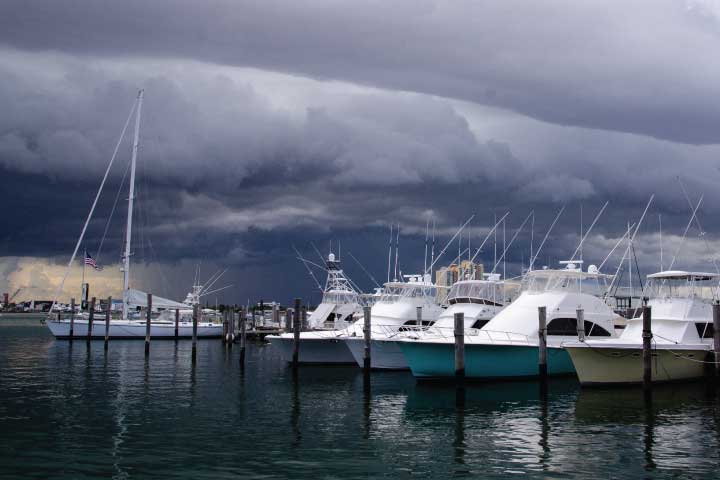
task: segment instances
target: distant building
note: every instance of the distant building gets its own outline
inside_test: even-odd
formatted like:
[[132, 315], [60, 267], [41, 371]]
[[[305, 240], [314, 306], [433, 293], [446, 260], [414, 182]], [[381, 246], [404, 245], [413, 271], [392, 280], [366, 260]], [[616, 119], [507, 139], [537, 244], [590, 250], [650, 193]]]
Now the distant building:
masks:
[[480, 263], [477, 264], [468, 260], [462, 260], [459, 265], [453, 263], [446, 267], [442, 267], [435, 272], [435, 283], [437, 287], [437, 299], [442, 303], [449, 292], [451, 286], [458, 281], [462, 279], [464, 280], [475, 279], [479, 280], [483, 279], [484, 269], [484, 265]]

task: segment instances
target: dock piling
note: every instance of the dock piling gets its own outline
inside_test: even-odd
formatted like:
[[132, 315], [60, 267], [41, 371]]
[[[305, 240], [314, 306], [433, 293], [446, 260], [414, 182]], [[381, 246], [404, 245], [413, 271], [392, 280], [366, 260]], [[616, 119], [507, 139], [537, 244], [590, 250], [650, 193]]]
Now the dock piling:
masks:
[[581, 343], [585, 341], [585, 334], [584, 313], [584, 309], [579, 308], [576, 310], [577, 320], [577, 328], [576, 326], [578, 339]]
[[416, 307], [416, 322], [417, 330], [420, 331], [422, 330], [422, 308], [423, 307], [420, 306]]
[[175, 309], [175, 319], [174, 334], [174, 338], [176, 342], [178, 341], [179, 337], [179, 320], [180, 316], [179, 309]]
[[297, 368], [299, 361], [299, 356], [300, 332], [302, 319], [302, 315], [301, 302], [300, 298], [295, 298], [294, 303], [295, 306], [293, 314], [293, 353], [292, 360], [293, 368]]
[[364, 346], [363, 369], [366, 374], [370, 372], [371, 366], [371, 306], [364, 306], [363, 308], [364, 322], [363, 326], [364, 342]]
[[151, 329], [151, 322], [152, 300], [152, 294], [148, 292], [147, 297], [146, 325], [145, 344], [145, 355], [148, 356], [150, 351]]
[[305, 331], [309, 330], [307, 320], [307, 306], [303, 306], [301, 309], [301, 331]]
[[287, 309], [286, 307], [285, 326], [285, 330], [286, 332], [290, 332], [292, 328], [292, 324], [291, 309], [289, 306]]
[[547, 359], [547, 320], [546, 313], [547, 311], [545, 306], [540, 306], [538, 309], [539, 320], [538, 341], [538, 352], [539, 356], [538, 361], [538, 372], [542, 385], [546, 383], [548, 374]]
[[643, 346], [643, 388], [648, 391], [652, 386], [652, 344], [651, 311], [651, 307], [646, 305], [642, 306], [643, 320], [643, 328], [642, 332]]
[[240, 333], [240, 365], [241, 369], [244, 369], [245, 365], [246, 338], [246, 317], [241, 306], [239, 313]]
[[465, 374], [465, 366], [464, 331], [465, 331], [464, 324], [464, 312], [459, 312], [454, 314], [454, 326], [455, 348], [455, 377], [457, 382], [460, 383], [464, 382]]
[[713, 334], [714, 366], [715, 376], [716, 378], [720, 377], [720, 303], [716, 302], [712, 305], [713, 319]]
[[192, 330], [192, 351], [191, 355], [192, 359], [192, 363], [195, 364], [197, 356], [197, 332], [198, 326], [199, 304], [193, 305]]
[[223, 311], [222, 335], [222, 342], [227, 344], [228, 338], [229, 329], [228, 324], [228, 316], [227, 311]]
[[279, 329], [281, 326], [280, 322], [279, 309], [277, 303], [273, 302], [272, 307], [272, 320], [273, 326], [277, 326]]
[[69, 340], [72, 341], [74, 336], [74, 328], [75, 306], [75, 298], [71, 298], [71, 308], [70, 325], [69, 336]]
[[105, 333], [104, 346], [104, 350], [107, 351], [109, 346], [109, 337], [110, 321], [111, 315], [112, 297], [110, 296], [107, 300], [107, 306], [105, 314]]
[[94, 316], [94, 310], [96, 302], [96, 298], [92, 297], [89, 309], [89, 313], [87, 333], [87, 343], [89, 347], [91, 341], [92, 335], [92, 331]]

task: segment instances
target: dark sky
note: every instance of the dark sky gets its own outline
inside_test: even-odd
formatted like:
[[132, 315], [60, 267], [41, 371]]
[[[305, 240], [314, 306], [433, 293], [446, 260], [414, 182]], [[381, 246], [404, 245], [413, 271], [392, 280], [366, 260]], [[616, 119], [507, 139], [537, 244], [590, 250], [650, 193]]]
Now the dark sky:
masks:
[[[426, 220], [434, 214], [443, 244], [464, 219], [475, 213], [470, 243], [478, 244], [495, 215], [510, 211], [507, 238], [531, 210], [536, 211], [534, 237], [537, 246], [560, 206], [567, 208], [541, 254], [543, 264], [567, 258], [578, 243], [581, 207], [585, 229], [606, 200], [610, 202], [583, 249], [587, 262], [600, 263], [630, 222], [637, 221], [651, 193], [656, 196], [634, 246], [644, 273], [659, 269], [660, 240], [658, 215], [662, 216], [665, 267], [678, 246], [691, 212], [676, 179], [680, 177], [694, 203], [704, 194], [700, 215], [713, 256], [718, 246], [720, 106], [720, 7], [710, 1], [575, 2], [386, 1], [129, 1], [122, 2], [5, 0], [0, 5], [0, 198], [4, 227], [0, 236], [0, 288], [37, 287], [33, 295], [45, 294], [55, 277], [31, 280], [17, 272], [30, 265], [66, 263], [138, 88], [145, 88], [138, 181], [140, 193], [136, 242], [136, 285], [174, 297], [183, 297], [199, 261], [205, 277], [218, 268], [229, 269], [221, 283], [234, 284], [218, 298], [229, 302], [311, 295], [313, 284], [292, 251], [293, 244], [315, 261], [312, 241], [326, 254], [331, 240], [356, 256], [381, 280], [386, 276], [388, 223], [402, 224], [400, 264], [405, 273], [421, 270]], [[95, 252], [131, 152], [125, 141], [85, 244]], [[675, 266], [711, 270], [710, 255], [693, 224]], [[123, 193], [100, 256], [108, 264], [118, 262], [127, 194]], [[528, 227], [508, 252], [509, 271], [516, 274], [529, 255], [531, 233]], [[357, 283], [368, 289], [373, 285], [346, 254], [343, 261]]]

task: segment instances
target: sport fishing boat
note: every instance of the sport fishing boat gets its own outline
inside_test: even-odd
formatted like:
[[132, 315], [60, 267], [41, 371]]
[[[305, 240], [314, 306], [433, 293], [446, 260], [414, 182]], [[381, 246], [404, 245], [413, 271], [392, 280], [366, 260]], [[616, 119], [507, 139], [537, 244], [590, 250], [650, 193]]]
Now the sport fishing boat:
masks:
[[[718, 274], [681, 271], [663, 271], [648, 275], [648, 282], [645, 290], [651, 312], [652, 348], [652, 381], [665, 382], [703, 377], [704, 372], [704, 361], [707, 354], [712, 348], [713, 330], [711, 301], [717, 300]], [[643, 381], [642, 335], [643, 321], [641, 316], [627, 321], [626, 327], [618, 338], [593, 338], [565, 343], [564, 347], [570, 356], [582, 385], [624, 384], [639, 383]]]
[[[435, 322], [443, 310], [436, 300], [437, 295], [436, 286], [431, 283], [429, 274], [424, 276], [418, 275], [407, 275], [407, 282], [389, 282], [384, 285], [383, 294], [371, 308], [371, 368], [376, 369], [401, 370], [409, 367], [398, 345], [393, 341], [401, 336], [403, 332], [426, 329]], [[365, 349], [363, 330], [364, 320], [359, 320], [348, 329], [342, 337], [357, 364], [363, 366]]]
[[[538, 352], [539, 334], [538, 307], [546, 307], [548, 353], [547, 358], [548, 373], [552, 375], [574, 374], [572, 363], [562, 344], [576, 337], [576, 309], [584, 308], [585, 332], [588, 337], [617, 337], [614, 322], [617, 316], [601, 297], [607, 289], [608, 281], [612, 276], [601, 274], [593, 264], [585, 271], [575, 265], [581, 262], [567, 261], [563, 269], [546, 269], [530, 271], [523, 278], [520, 296], [480, 328], [471, 328], [465, 330], [465, 374], [467, 378], [480, 379], [525, 378], [538, 376]], [[421, 379], [446, 378], [454, 376], [454, 345], [453, 328], [437, 329], [434, 336], [426, 335], [416, 338], [403, 338], [396, 343], [401, 349], [414, 376]]]
[[410, 324], [402, 327], [397, 333], [386, 338], [372, 339], [379, 345], [378, 350], [387, 352], [392, 346], [388, 344], [396, 342], [401, 338], [407, 338], [420, 339], [425, 337], [433, 338], [453, 332], [455, 314], [462, 312], [464, 316], [464, 328], [470, 330], [480, 329], [507, 305], [511, 303], [519, 290], [519, 284], [507, 283], [501, 280], [499, 274], [485, 274], [487, 278], [483, 280], [462, 280], [453, 284], [446, 298], [447, 308], [443, 310], [432, 325], [422, 325]]
[[[123, 294], [122, 319], [110, 319], [108, 334], [111, 339], [144, 339], [146, 334], [146, 315], [140, 313], [139, 309], [148, 308], [147, 293], [130, 287], [131, 250], [137, 155], [139, 143], [140, 119], [144, 92], [141, 90], [126, 123], [98, 191], [61, 283], [50, 311], [52, 316], [57, 299], [75, 259], [113, 163], [122, 140], [132, 117], [135, 113], [135, 124], [130, 171], [127, 220], [125, 234], [125, 248], [123, 258]], [[175, 320], [162, 312], [179, 310], [185, 312], [199, 305], [178, 302], [153, 295], [151, 309], [155, 312], [161, 312], [160, 318], [151, 319], [151, 338], [175, 338]], [[75, 336], [87, 338], [90, 329], [89, 315], [78, 315], [72, 312], [70, 318], [63, 318], [59, 315], [47, 321], [47, 326], [56, 338], [68, 338]], [[220, 337], [222, 333], [222, 324], [199, 320], [197, 332], [198, 337]], [[193, 333], [192, 318], [184, 314], [178, 323], [178, 337], [191, 337]], [[90, 333], [91, 338], [100, 339], [105, 337], [104, 317], [98, 316]], [[95, 265], [86, 254], [83, 264]]]
[[[308, 319], [308, 326], [311, 330], [300, 333], [299, 362], [311, 364], [354, 364], [355, 360], [340, 337], [354, 331], [355, 316], [362, 310], [363, 301], [362, 296], [353, 286], [351, 282], [340, 267], [340, 262], [333, 253], [329, 253], [326, 264], [327, 276], [322, 301]], [[265, 337], [274, 347], [278, 348], [284, 360], [288, 362], [292, 361], [294, 342], [294, 336], [292, 331], [278, 335], [272, 335]]]

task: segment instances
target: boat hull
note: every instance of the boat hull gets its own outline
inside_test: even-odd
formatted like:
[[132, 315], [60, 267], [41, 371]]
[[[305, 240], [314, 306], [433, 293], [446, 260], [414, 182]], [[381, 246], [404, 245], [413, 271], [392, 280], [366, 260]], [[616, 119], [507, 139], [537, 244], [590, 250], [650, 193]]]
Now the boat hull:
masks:
[[[110, 321], [109, 339], [145, 339], [146, 331], [146, 326], [144, 322]], [[49, 320], [47, 325], [52, 334], [59, 339], [70, 339], [70, 320]], [[175, 329], [174, 324], [155, 324], [151, 323], [151, 339], [175, 339]], [[222, 325], [210, 324], [198, 324], [197, 334], [198, 338], [220, 338], [222, 334]], [[84, 319], [75, 319], [73, 326], [73, 338], [86, 339], [88, 335], [88, 321]], [[91, 338], [96, 340], [105, 338], [105, 319], [99, 319], [93, 322]], [[178, 338], [192, 338], [193, 328], [191, 323], [181, 322], [178, 327]]]
[[[304, 364], [323, 364], [328, 365], [355, 364], [355, 360], [342, 339], [332, 338], [300, 338], [298, 362]], [[279, 336], [275, 335], [266, 337], [272, 346], [278, 349], [284, 361], [291, 362], [293, 358], [293, 352], [294, 340], [291, 335], [285, 336]]]
[[[566, 347], [573, 362], [579, 379], [582, 385], [638, 384], [643, 382], [643, 366], [642, 349], [613, 348]], [[653, 349], [652, 364], [652, 381], [657, 382], [667, 382], [688, 380], [703, 377], [705, 364], [701, 362], [706, 358], [707, 350], [693, 350], [671, 351], [659, 349]]]
[[[465, 378], [484, 380], [538, 377], [538, 347], [532, 345], [483, 344], [465, 344]], [[403, 341], [398, 343], [414, 376], [420, 379], [440, 379], [455, 377], [454, 343], [439, 343]], [[575, 372], [573, 365], [567, 352], [560, 348], [548, 347], [547, 354], [548, 375], [569, 375]]]
[[[383, 340], [371, 340], [371, 368], [381, 370], [408, 370], [409, 366], [401, 349], [397, 341]], [[349, 350], [352, 354], [358, 366], [364, 367], [364, 359], [365, 343], [363, 338], [346, 338], [345, 341]]]

